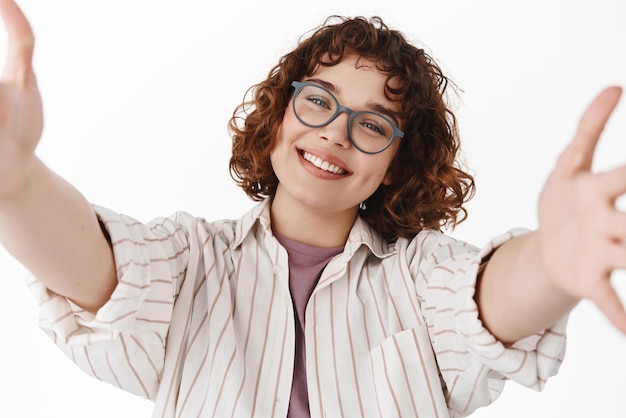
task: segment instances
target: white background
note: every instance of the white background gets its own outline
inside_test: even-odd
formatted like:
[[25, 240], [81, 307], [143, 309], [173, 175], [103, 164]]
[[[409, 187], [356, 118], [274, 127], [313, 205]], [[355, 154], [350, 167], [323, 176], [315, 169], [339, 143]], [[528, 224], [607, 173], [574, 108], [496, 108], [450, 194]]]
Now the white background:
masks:
[[[619, 0], [571, 1], [453, 1], [347, 0], [202, 2], [187, 0], [115, 0], [99, 1], [67, 0], [20, 0], [37, 36], [35, 65], [44, 99], [46, 126], [38, 153], [46, 163], [80, 189], [92, 201], [131, 215], [143, 221], [181, 209], [209, 219], [238, 217], [253, 205], [230, 179], [227, 164], [231, 149], [225, 123], [249, 86], [263, 79], [279, 57], [293, 47], [299, 35], [320, 24], [328, 14], [382, 16], [389, 25], [404, 32], [410, 40], [427, 48], [462, 91], [456, 103], [467, 161], [476, 177], [479, 192], [470, 205], [470, 219], [450, 234], [478, 245], [513, 226], [535, 227], [537, 195], [558, 154], [571, 137], [583, 108], [601, 88], [615, 83], [626, 87], [626, 3]], [[82, 375], [52, 344], [37, 327], [37, 310], [23, 283], [27, 272], [0, 249], [0, 417], [150, 417], [151, 404]], [[613, 329], [592, 305], [584, 301], [573, 311], [570, 322], [568, 355], [559, 375], [551, 380], [542, 394], [510, 384], [495, 405], [477, 412], [474, 417], [626, 417], [626, 338]], [[595, 169], [604, 170], [626, 163], [626, 104], [622, 103], [609, 123], [596, 154]], [[626, 276], [618, 272], [614, 281], [626, 301]], [[1, 34], [0, 55], [4, 55], [6, 38]]]

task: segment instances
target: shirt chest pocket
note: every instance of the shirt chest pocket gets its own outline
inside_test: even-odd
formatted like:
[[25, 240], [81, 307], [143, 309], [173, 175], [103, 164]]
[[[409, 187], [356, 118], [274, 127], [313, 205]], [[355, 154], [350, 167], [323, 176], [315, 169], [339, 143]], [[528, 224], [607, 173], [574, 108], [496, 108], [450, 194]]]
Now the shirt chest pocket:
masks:
[[395, 417], [408, 418], [421, 416], [436, 417], [445, 417], [449, 416], [439, 377], [438, 367], [432, 349], [426, 325], [421, 325], [416, 328], [401, 331], [390, 336], [370, 352], [377, 400], [384, 417]]

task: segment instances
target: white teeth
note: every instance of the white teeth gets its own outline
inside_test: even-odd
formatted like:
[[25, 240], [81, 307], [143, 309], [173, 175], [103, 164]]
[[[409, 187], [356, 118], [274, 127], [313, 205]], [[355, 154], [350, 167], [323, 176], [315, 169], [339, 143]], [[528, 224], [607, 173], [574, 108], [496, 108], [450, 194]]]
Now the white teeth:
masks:
[[345, 170], [335, 165], [323, 160], [316, 156], [307, 152], [303, 152], [304, 159], [310, 162], [317, 167], [321, 169], [332, 173], [339, 174], [344, 174]]

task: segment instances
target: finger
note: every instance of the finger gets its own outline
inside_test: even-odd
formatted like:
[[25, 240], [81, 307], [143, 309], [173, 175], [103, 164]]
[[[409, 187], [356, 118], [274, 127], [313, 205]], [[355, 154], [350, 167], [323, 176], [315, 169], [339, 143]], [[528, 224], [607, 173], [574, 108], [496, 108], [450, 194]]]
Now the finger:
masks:
[[595, 294], [590, 298], [611, 323], [623, 333], [626, 334], [626, 313], [622, 304], [618, 296], [610, 284], [610, 280], [606, 280], [602, 285], [597, 287]]
[[607, 264], [606, 270], [612, 271], [617, 270], [626, 270], [626, 248], [623, 240], [624, 236], [622, 234], [622, 239], [617, 238], [607, 246], [604, 246], [605, 255]]
[[31, 27], [23, 13], [13, 0], [0, 0], [0, 14], [7, 29], [8, 41], [7, 59], [2, 78], [6, 82], [11, 82], [21, 87], [26, 86], [34, 81], [34, 74], [32, 70], [32, 60], [34, 48], [34, 36]]
[[597, 183], [599, 186], [613, 202], [619, 197], [624, 194], [626, 194], [626, 165], [625, 165], [604, 172], [596, 173]]
[[[622, 246], [626, 243], [626, 214], [614, 208], [611, 212], [608, 217], [607, 215], [606, 221], [603, 221], [605, 231], [611, 239], [617, 242]], [[622, 255], [624, 256], [623, 263], [626, 263], [626, 252]], [[622, 247], [625, 251], [626, 251], [626, 247]]]
[[614, 86], [607, 88], [600, 92], [587, 108], [580, 119], [577, 130], [573, 139], [563, 152], [557, 164], [557, 170], [566, 175], [573, 175], [581, 171], [590, 171], [594, 152], [601, 133], [606, 123], [619, 100], [622, 90], [620, 87]]

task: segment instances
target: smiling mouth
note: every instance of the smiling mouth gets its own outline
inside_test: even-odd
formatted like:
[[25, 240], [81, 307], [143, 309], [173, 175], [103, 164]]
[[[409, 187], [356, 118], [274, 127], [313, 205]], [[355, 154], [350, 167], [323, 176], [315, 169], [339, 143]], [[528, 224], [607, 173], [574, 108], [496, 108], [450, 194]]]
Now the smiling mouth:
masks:
[[341, 174], [339, 175], [347, 174], [347, 171], [314, 155], [305, 151], [302, 151], [301, 154], [304, 159], [312, 164], [316, 167], [325, 171], [335, 174]]

